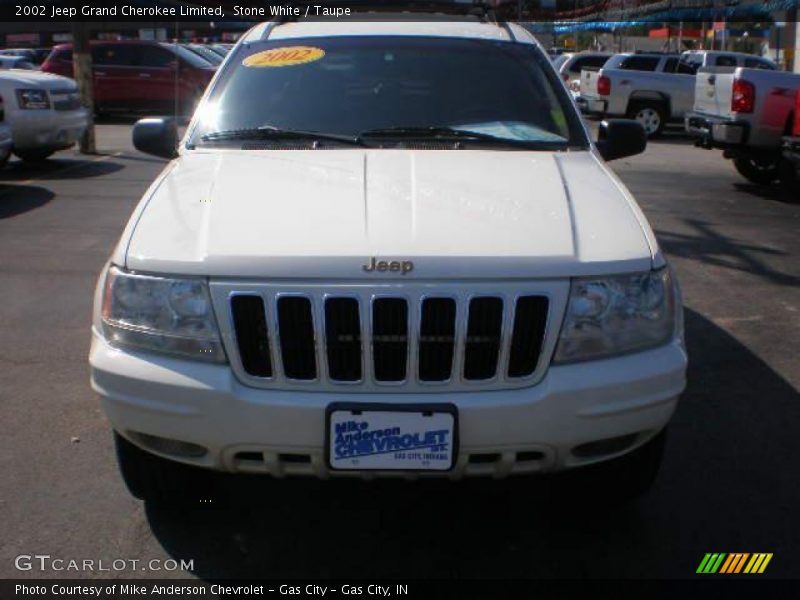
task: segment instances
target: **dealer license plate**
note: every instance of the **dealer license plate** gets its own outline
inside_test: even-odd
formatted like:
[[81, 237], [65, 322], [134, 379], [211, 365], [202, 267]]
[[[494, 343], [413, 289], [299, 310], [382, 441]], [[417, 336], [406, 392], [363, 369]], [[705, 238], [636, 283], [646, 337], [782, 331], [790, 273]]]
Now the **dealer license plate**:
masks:
[[393, 470], [416, 471], [447, 471], [454, 465], [457, 449], [457, 412], [453, 405], [420, 406], [416, 405], [404, 407], [377, 405], [332, 405], [328, 410], [328, 455], [330, 468], [338, 470]]

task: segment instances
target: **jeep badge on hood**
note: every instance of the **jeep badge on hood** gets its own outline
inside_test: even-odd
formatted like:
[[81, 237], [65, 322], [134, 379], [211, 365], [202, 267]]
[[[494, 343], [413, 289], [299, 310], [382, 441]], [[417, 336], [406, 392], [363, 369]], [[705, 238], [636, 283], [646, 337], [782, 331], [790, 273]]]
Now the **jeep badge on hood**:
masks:
[[392, 272], [398, 272], [405, 275], [414, 269], [414, 265], [412, 261], [389, 261], [377, 260], [376, 257], [371, 257], [369, 264], [362, 265], [362, 269], [366, 272], [372, 272], [376, 271], [383, 272], [387, 271]]

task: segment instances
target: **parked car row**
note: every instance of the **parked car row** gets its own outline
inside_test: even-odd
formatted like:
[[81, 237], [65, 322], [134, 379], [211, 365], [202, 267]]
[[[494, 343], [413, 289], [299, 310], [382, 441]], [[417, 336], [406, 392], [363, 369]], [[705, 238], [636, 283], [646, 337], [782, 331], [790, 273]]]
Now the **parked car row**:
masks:
[[686, 114], [693, 109], [695, 90], [695, 76], [699, 69], [745, 67], [754, 69], [775, 70], [777, 65], [764, 58], [742, 53], [711, 51], [688, 51], [681, 54], [637, 53], [625, 53], [612, 56], [598, 69], [588, 65], [582, 68], [580, 79], [580, 105], [584, 112], [603, 117], [625, 117], [634, 118], [642, 124], [650, 138], [659, 136], [668, 122], [682, 122]]
[[[190, 113], [216, 71], [216, 66], [185, 45], [152, 41], [130, 40], [126, 41], [97, 41], [91, 43], [95, 109], [99, 113], [114, 111], [156, 111], [185, 114]], [[71, 44], [63, 44], [55, 47], [42, 66], [42, 71], [69, 77], [73, 77], [73, 48]]]
[[[9, 49], [0, 51], [0, 168], [14, 154], [25, 161], [42, 161], [57, 151], [68, 148], [76, 143], [87, 127], [89, 113], [81, 104], [77, 85], [73, 78], [73, 49], [71, 43], [53, 47], [39, 69], [32, 63], [42, 55], [31, 49]], [[194, 108], [224, 57], [230, 49], [229, 45], [174, 44], [149, 41], [132, 40], [128, 41], [97, 41], [91, 43], [95, 109], [99, 113], [116, 110], [133, 111], [155, 111], [188, 115]]]

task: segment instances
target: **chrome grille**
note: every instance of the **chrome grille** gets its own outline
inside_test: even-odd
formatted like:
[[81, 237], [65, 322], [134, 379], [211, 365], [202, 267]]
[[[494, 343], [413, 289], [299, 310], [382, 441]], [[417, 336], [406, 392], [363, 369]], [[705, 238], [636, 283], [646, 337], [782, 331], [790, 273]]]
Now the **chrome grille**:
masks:
[[449, 284], [439, 287], [422, 284], [384, 285], [296, 286], [277, 284], [211, 284], [217, 313], [229, 315], [227, 320], [220, 320], [225, 344], [233, 369], [244, 383], [258, 387], [288, 389], [298, 385], [314, 385], [329, 389], [349, 384], [352, 391], [373, 391], [388, 387], [406, 391], [430, 391], [431, 386], [459, 389], [502, 389], [530, 385], [543, 376], [555, 338], [547, 332], [555, 298], [557, 306], [562, 304], [569, 284], [546, 282], [523, 287], [516, 283], [512, 292], [497, 293], [488, 284]]

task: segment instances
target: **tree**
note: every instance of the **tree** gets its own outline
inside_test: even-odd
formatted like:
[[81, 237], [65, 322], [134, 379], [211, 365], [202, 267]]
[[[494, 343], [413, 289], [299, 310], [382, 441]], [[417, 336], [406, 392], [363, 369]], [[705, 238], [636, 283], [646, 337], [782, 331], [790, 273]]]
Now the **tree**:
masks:
[[93, 154], [97, 153], [94, 122], [94, 97], [92, 67], [88, 23], [84, 22], [74, 22], [72, 30], [73, 36], [73, 74], [78, 86], [82, 105], [87, 109], [89, 117], [87, 129], [79, 142], [80, 153]]

